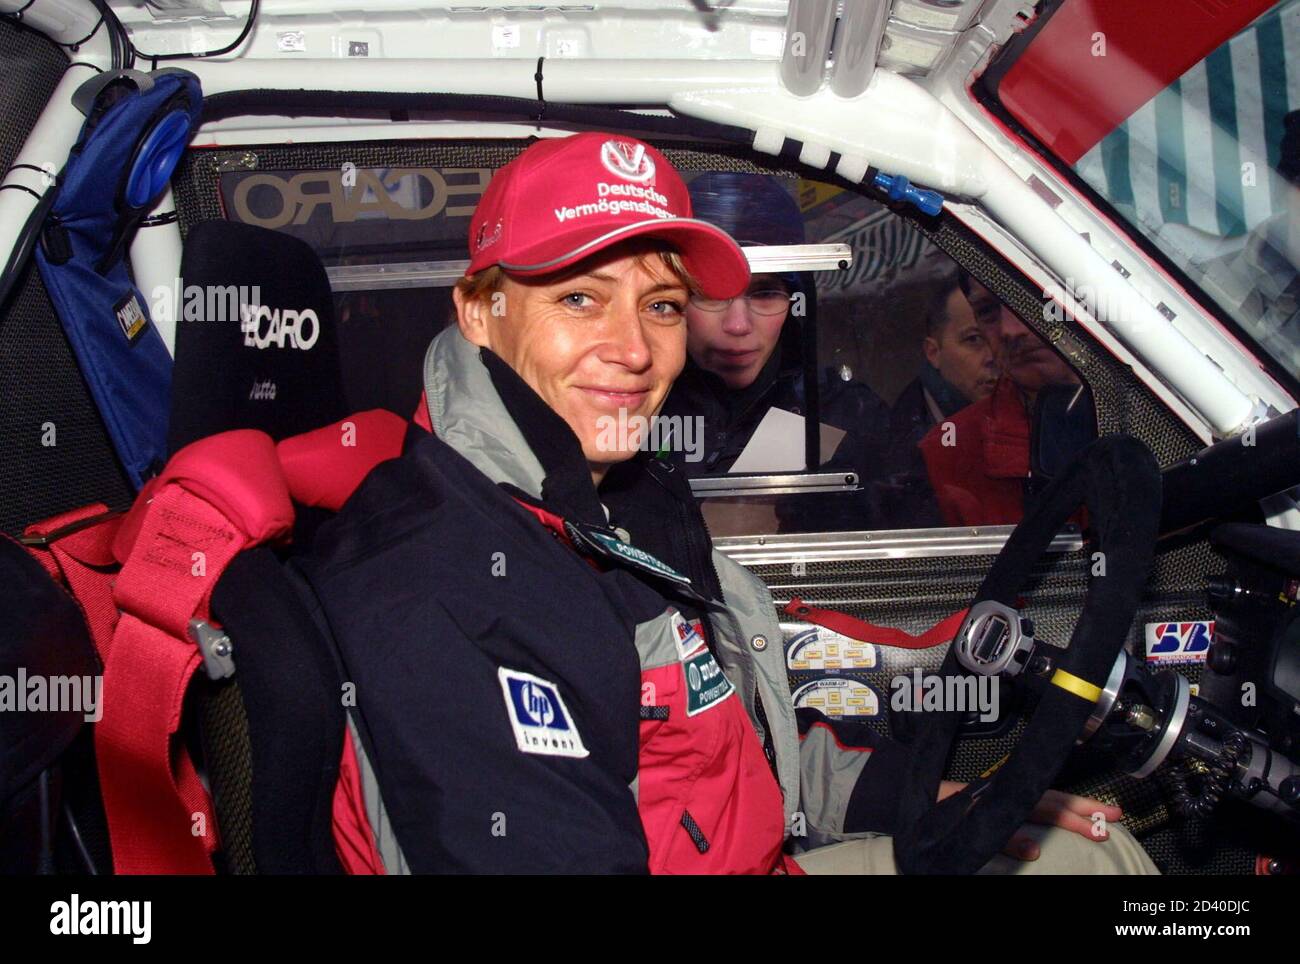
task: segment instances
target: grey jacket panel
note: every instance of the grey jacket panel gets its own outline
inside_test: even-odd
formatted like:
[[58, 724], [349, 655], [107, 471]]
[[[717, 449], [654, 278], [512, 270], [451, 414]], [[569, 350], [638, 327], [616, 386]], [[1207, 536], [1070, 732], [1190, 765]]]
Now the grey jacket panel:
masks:
[[365, 810], [376, 848], [388, 875], [406, 875], [411, 873], [402, 849], [398, 842], [381, 796], [377, 777], [349, 713], [347, 738], [351, 740], [358, 763]]
[[859, 778], [871, 755], [871, 750], [847, 751], [837, 745], [834, 735], [824, 727], [814, 726], [809, 729], [801, 743], [802, 799], [809, 837], [815, 838], [815, 845], [845, 838], [844, 821], [850, 798]]
[[800, 790], [800, 742], [786, 674], [782, 633], [770, 592], [760, 579], [714, 548], [713, 559], [728, 608], [726, 615], [713, 618], [723, 661], [740, 694], [761, 741], [768, 735], [755, 702], [760, 699], [776, 758], [777, 773], [784, 800], [788, 832], [793, 814], [801, 809]]
[[679, 652], [675, 634], [673, 616], [678, 613], [675, 608], [667, 607], [660, 615], [652, 619], [638, 624], [635, 628], [635, 642], [642, 671], [659, 667], [673, 665], [679, 662]]
[[426, 354], [424, 366], [424, 384], [431, 423], [435, 434], [451, 446], [494, 482], [510, 482], [533, 497], [540, 497], [545, 472], [518, 427], [508, 414], [480, 356], [479, 349], [463, 337], [458, 328], [452, 326], [435, 337]]

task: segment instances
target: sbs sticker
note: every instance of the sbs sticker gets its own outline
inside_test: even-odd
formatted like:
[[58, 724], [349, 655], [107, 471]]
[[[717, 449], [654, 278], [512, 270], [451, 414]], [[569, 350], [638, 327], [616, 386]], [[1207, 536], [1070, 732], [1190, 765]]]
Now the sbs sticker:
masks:
[[1213, 640], [1214, 621], [1154, 622], [1145, 624], [1146, 659], [1150, 663], [1193, 663], [1206, 661], [1209, 648]]

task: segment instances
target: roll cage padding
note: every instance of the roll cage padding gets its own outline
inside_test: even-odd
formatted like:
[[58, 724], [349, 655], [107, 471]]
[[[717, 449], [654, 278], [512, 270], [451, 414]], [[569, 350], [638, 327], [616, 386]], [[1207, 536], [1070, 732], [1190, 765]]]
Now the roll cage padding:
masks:
[[[1126, 640], [1152, 559], [1161, 505], [1161, 475], [1154, 457], [1144, 444], [1129, 436], [1113, 435], [1100, 438], [1081, 452], [1043, 492], [997, 556], [973, 603], [991, 600], [1013, 607], [1036, 562], [1080, 504], [1086, 505], [1091, 525], [1088, 591], [1069, 646], [1056, 660], [1054, 680], [1063, 672], [1094, 685], [1099, 691]], [[901, 797], [899, 827], [894, 846], [897, 865], [902, 873], [974, 873], [999, 851], [1030, 814], [1063, 765], [1096, 702], [1058, 685], [1047, 685], [1016, 747], [993, 775], [936, 804], [939, 786], [962, 714], [954, 710], [921, 712], [913, 742], [914, 764]], [[967, 676], [951, 647], [937, 673], [945, 678]]]

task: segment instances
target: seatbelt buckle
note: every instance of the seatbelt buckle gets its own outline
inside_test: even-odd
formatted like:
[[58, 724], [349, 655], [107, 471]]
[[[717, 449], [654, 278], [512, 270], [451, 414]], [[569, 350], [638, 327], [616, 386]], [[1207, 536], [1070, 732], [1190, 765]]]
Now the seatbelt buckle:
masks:
[[205, 671], [210, 679], [217, 680], [228, 678], [234, 675], [233, 645], [228, 635], [222, 630], [201, 619], [194, 618], [189, 621], [188, 628], [190, 637], [202, 655]]

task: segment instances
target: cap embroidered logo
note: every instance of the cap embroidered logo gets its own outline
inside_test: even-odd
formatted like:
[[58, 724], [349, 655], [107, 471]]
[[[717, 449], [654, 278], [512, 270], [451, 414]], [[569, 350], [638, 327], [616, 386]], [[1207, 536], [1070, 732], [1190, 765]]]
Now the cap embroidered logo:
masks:
[[644, 145], [615, 140], [609, 140], [602, 143], [600, 155], [601, 161], [605, 168], [616, 176], [628, 181], [641, 184], [652, 184], [656, 173], [654, 161], [647, 155]]

